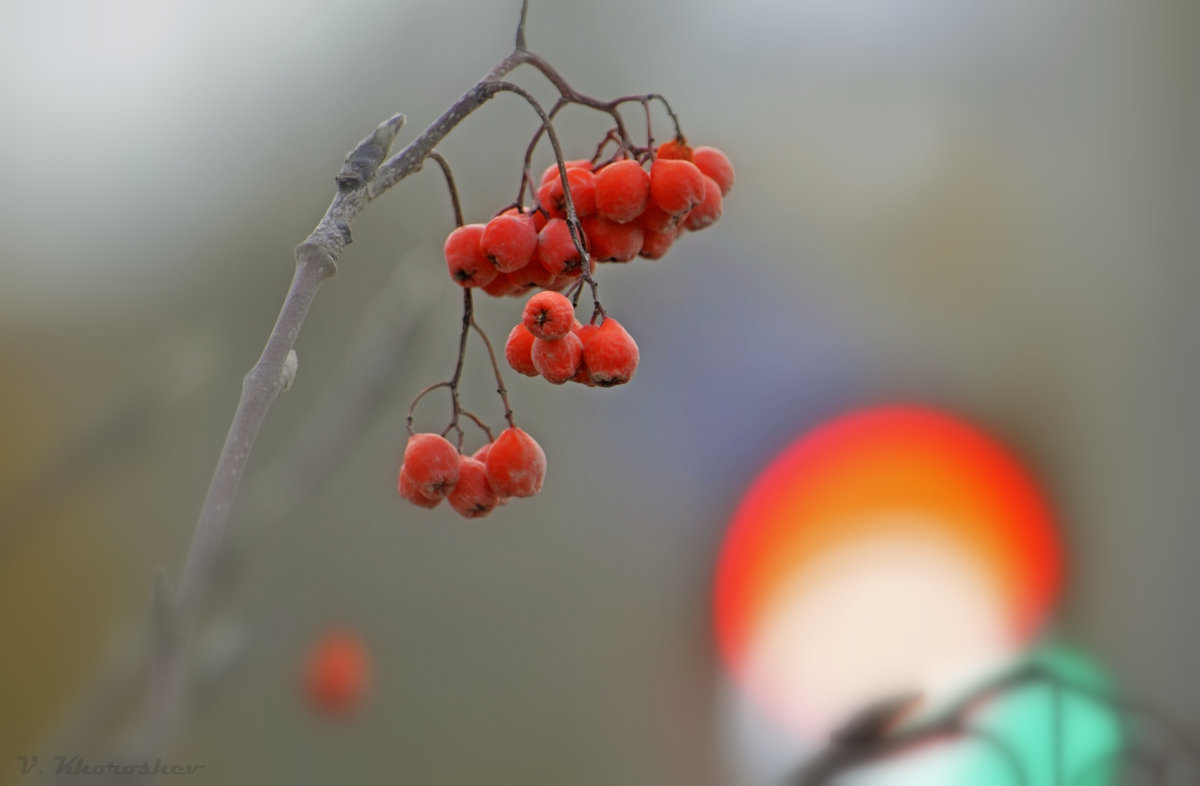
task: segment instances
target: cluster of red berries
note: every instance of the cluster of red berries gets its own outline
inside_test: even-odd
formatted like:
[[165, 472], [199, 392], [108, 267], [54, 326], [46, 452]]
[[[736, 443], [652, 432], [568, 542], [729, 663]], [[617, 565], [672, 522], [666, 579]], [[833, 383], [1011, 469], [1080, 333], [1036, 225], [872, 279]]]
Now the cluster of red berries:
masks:
[[608, 316], [599, 324], [581, 324], [574, 316], [574, 307], [568, 298], [556, 292], [544, 291], [532, 296], [525, 306], [522, 321], [511, 330], [505, 346], [505, 357], [511, 367], [519, 373], [529, 376], [541, 376], [554, 385], [572, 381], [591, 386], [610, 387], [628, 382], [633, 376], [639, 361], [639, 348], [630, 334], [614, 319]]
[[446, 437], [431, 433], [416, 433], [408, 439], [398, 480], [398, 491], [403, 498], [421, 507], [433, 509], [445, 498], [454, 510], [466, 518], [481, 518], [512, 497], [531, 497], [541, 491], [546, 471], [546, 457], [540, 445], [522, 429], [511, 426], [471, 456], [464, 455]]
[[[591, 160], [565, 161], [567, 185], [582, 234], [580, 240], [593, 262], [628, 262], [638, 256], [659, 260], [684, 231], [696, 231], [711, 225], [722, 216], [722, 199], [731, 189], [735, 174], [729, 159], [715, 147], [689, 147], [681, 138], [660, 145], [648, 169], [636, 158], [621, 158], [596, 167]], [[485, 224], [470, 224], [456, 228], [446, 240], [444, 251], [451, 278], [463, 287], [479, 288], [492, 296], [521, 295], [533, 288], [562, 291], [582, 276], [582, 258], [567, 219], [566, 196], [558, 167], [556, 163], [545, 170], [537, 195], [538, 207], [531, 211], [511, 207]]]

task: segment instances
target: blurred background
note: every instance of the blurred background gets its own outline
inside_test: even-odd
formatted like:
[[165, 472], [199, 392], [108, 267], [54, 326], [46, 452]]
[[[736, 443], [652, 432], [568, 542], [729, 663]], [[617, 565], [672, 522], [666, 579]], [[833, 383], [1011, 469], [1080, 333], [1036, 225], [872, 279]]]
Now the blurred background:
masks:
[[[692, 143], [724, 148], [738, 171], [721, 223], [680, 240], [664, 260], [601, 268], [603, 301], [639, 341], [643, 361], [633, 385], [611, 390], [563, 388], [508, 374], [517, 420], [543, 444], [550, 462], [545, 492], [472, 522], [403, 505], [393, 491], [408, 404], [419, 389], [452, 373], [460, 299], [439, 253], [453, 216], [436, 170], [415, 175], [369, 209], [299, 336], [299, 379], [270, 413], [235, 513], [220, 587], [195, 654], [200, 701], [172, 758], [205, 765], [199, 783], [372, 782], [388, 777], [444, 783], [713, 784], [766, 782], [799, 763], [785, 742], [762, 754], [738, 720], [712, 631], [713, 576], [723, 535], [742, 494], [775, 454], [815, 425], [856, 407], [901, 400], [947, 409], [991, 432], [1021, 456], [1058, 512], [1067, 577], [1051, 626], [1122, 688], [1195, 727], [1200, 723], [1196, 467], [1200, 285], [1197, 262], [1197, 8], [1189, 2], [872, 0], [531, 2], [528, 41], [580, 90], [598, 97], [656, 91], [669, 97]], [[19, 756], [87, 755], [112, 743], [111, 728], [138, 701], [136, 676], [156, 568], [174, 582], [246, 371], [258, 356], [292, 275], [292, 250], [324, 212], [345, 152], [392, 112], [407, 114], [404, 144], [510, 50], [519, 3], [490, 0], [172, 2], [55, 0], [5, 5], [0, 33], [2, 232], [0, 239], [0, 782], [21, 782]], [[455, 168], [468, 220], [483, 220], [511, 200], [536, 117], [512, 96], [500, 96], [467, 121], [440, 147]], [[308, 712], [297, 691], [297, 671], [314, 639], [333, 622], [360, 629], [375, 659], [375, 689], [354, 723], [332, 725]], [[469, 353], [465, 400], [498, 427], [502, 419], [482, 353]], [[558, 125], [569, 158], [589, 155], [608, 124], [576, 109]], [[503, 341], [521, 301], [483, 301], [479, 320]], [[418, 428], [441, 428], [447, 403], [431, 396], [418, 413]], [[521, 81], [549, 100], [540, 76], [520, 72]]]

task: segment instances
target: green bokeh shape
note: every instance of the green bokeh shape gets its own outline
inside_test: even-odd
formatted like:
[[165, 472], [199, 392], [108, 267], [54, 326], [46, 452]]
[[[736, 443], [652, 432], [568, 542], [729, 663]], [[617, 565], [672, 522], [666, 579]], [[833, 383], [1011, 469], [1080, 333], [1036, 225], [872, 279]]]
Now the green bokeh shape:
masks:
[[[1040, 681], [1018, 688], [991, 702], [974, 716], [972, 725], [1007, 745], [1019, 761], [1024, 772], [1024, 781], [1019, 780], [1001, 752], [984, 741], [967, 743], [972, 749], [963, 759], [961, 783], [973, 786], [1016, 786], [1022, 782], [1030, 786], [1109, 786], [1115, 783], [1119, 770], [1116, 756], [1122, 745], [1122, 720], [1102, 699], [1112, 685], [1103, 671], [1083, 654], [1056, 644], [1048, 644], [1039, 649], [1030, 659], [1071, 685], [1083, 687], [1085, 691], [1075, 691], [1068, 687], [1058, 687], [1058, 734], [1055, 733], [1055, 689], [1050, 681]], [[1055, 778], [1056, 757], [1061, 773], [1060, 779]], [[1055, 756], [1056, 743], [1060, 753]]]

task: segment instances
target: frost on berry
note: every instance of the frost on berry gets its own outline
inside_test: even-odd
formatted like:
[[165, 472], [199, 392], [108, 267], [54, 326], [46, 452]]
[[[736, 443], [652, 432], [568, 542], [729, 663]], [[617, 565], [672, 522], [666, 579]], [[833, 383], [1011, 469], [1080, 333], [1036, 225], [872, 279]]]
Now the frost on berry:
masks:
[[722, 197], [728, 195], [734, 182], [735, 173], [732, 164], [722, 151], [714, 147], [701, 146], [693, 149], [694, 156], [693, 161], [702, 173], [713, 179], [719, 185]]
[[501, 272], [510, 272], [518, 270], [528, 264], [533, 257], [537, 247], [538, 235], [533, 216], [529, 214], [516, 214], [506, 213], [495, 217], [487, 223], [481, 238], [481, 253]]
[[697, 231], [707, 227], [716, 222], [721, 216], [723, 211], [721, 190], [717, 182], [710, 177], [704, 175], [705, 193], [703, 201], [688, 213], [683, 223], [684, 228], [691, 231]]
[[499, 497], [527, 497], [536, 495], [541, 490], [546, 472], [546, 457], [540, 445], [519, 427], [509, 427], [498, 435], [487, 455], [486, 467], [488, 482]]
[[439, 505], [443, 497], [430, 497], [425, 495], [420, 488], [402, 466], [398, 478], [398, 490], [402, 498], [420, 507], [431, 509]]
[[658, 158], [650, 168], [650, 188], [651, 200], [666, 213], [677, 214], [685, 213], [693, 207], [703, 201], [704, 195], [703, 173], [691, 162], [684, 160]]
[[545, 379], [553, 384], [562, 384], [571, 379], [577, 372], [582, 356], [582, 344], [578, 336], [573, 333], [568, 333], [559, 339], [551, 341], [535, 338], [531, 351], [531, 356], [534, 366]]
[[574, 320], [574, 308], [570, 300], [558, 292], [540, 292], [530, 298], [523, 311], [523, 326], [535, 337], [550, 341], [560, 339], [571, 331]]
[[349, 630], [335, 629], [324, 634], [316, 643], [309, 656], [303, 672], [303, 687], [307, 699], [314, 709], [328, 716], [337, 717], [348, 715], [360, 706], [369, 688], [371, 666], [366, 647], [358, 635]]
[[510, 332], [505, 345], [505, 357], [510, 366], [517, 372], [527, 376], [538, 376], [538, 372], [533, 363], [531, 356], [532, 345], [535, 337], [523, 324], [517, 324]]
[[602, 216], [618, 223], [626, 223], [634, 220], [643, 212], [649, 200], [650, 176], [637, 161], [631, 160], [621, 160], [600, 169], [595, 178], [595, 203], [597, 212]]
[[602, 387], [610, 387], [626, 383], [632, 379], [639, 361], [639, 351], [636, 343], [626, 330], [614, 319], [606, 318], [598, 328], [584, 336], [583, 347], [583, 359], [594, 383]]
[[481, 224], [470, 224], [454, 229], [447, 238], [444, 248], [445, 257], [451, 276], [455, 282], [464, 287], [481, 287], [491, 282], [497, 274], [497, 270], [482, 252], [480, 244], [485, 227]]
[[499, 497], [488, 482], [486, 465], [478, 459], [465, 456], [461, 458], [459, 481], [447, 498], [448, 502], [455, 511], [467, 518], [480, 518], [490, 513], [499, 504]]
[[430, 498], [439, 498], [447, 495], [458, 481], [459, 473], [459, 451], [450, 442], [440, 435], [431, 433], [419, 433], [411, 436], [405, 450], [402, 472], [406, 472], [424, 496]]

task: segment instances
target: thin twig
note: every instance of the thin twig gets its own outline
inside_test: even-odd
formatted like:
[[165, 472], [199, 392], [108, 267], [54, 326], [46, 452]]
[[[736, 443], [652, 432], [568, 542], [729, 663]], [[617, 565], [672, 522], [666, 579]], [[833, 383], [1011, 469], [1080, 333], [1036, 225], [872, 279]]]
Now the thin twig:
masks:
[[161, 648], [152, 659], [148, 696], [138, 736], [148, 755], [160, 753], [174, 736], [180, 720], [186, 649], [200, 609], [207, 594], [210, 576], [222, 543], [235, 497], [260, 429], [281, 388], [285, 360], [295, 344], [320, 285], [336, 272], [338, 257], [351, 240], [351, 226], [368, 204], [418, 169], [440, 140], [497, 93], [496, 81], [527, 60], [527, 54], [517, 51], [507, 56], [398, 154], [384, 160], [405, 120], [401, 114], [388, 119], [354, 148], [337, 178], [338, 189], [328, 209], [309, 236], [295, 249], [295, 272], [285, 300], [260, 357], [243, 380], [242, 393], [200, 513], [185, 559], [174, 607], [178, 633], [173, 644]]
[[452, 171], [447, 160], [438, 151], [434, 150], [429, 153], [428, 158], [434, 160], [439, 166], [443, 173], [450, 196], [455, 219], [455, 227], [462, 227], [464, 224], [463, 214], [458, 192]]

